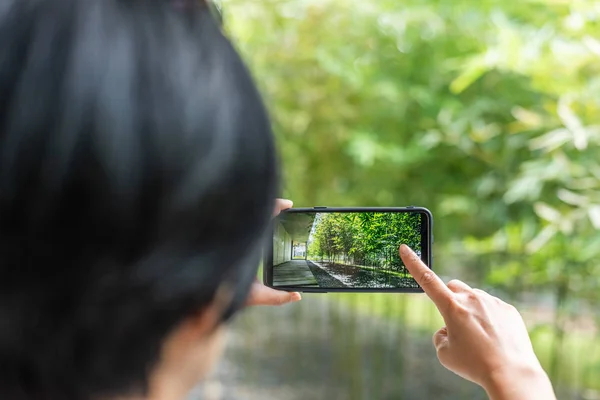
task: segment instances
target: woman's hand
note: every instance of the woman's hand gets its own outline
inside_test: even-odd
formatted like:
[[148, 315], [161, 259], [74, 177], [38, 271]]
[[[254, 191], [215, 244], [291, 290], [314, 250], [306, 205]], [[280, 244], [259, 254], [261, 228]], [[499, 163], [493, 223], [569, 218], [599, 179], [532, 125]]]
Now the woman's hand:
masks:
[[[301, 295], [297, 292], [289, 292], [277, 290], [266, 286], [257, 279], [253, 284], [249, 297], [246, 304], [251, 306], [256, 305], [281, 305], [301, 300]], [[277, 199], [273, 215], [275, 217], [280, 214], [281, 211], [291, 208], [293, 205], [293, 201], [282, 199]]]
[[406, 267], [422, 288], [435, 304], [447, 324], [434, 335], [433, 340], [440, 363], [458, 375], [482, 386], [487, 392], [491, 399], [500, 400], [536, 400], [555, 400], [553, 389], [534, 352], [524, 321], [519, 313], [514, 307], [479, 289], [473, 289], [461, 281], [453, 280], [446, 285], [407, 245], [401, 245], [400, 255]]

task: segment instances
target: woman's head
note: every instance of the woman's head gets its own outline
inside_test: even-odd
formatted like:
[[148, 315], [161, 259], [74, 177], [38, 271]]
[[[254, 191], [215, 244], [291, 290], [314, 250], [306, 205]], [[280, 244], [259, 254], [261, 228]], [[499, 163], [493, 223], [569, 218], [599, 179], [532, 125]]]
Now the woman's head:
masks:
[[[259, 95], [246, 68], [205, 7], [175, 7], [174, 2], [157, 0], [5, 0], [0, 7], [0, 398], [72, 399], [143, 394], [169, 362], [183, 366], [201, 358], [219, 326], [243, 304], [258, 264], [261, 240], [271, 212], [276, 189], [276, 163], [269, 121]], [[176, 354], [196, 354], [194, 359], [176, 361]]]

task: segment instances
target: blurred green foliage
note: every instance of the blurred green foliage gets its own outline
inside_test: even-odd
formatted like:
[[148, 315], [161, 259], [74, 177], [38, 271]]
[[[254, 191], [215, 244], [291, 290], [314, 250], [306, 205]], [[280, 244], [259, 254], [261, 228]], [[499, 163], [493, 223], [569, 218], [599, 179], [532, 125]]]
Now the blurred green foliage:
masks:
[[[412, 204], [428, 207], [434, 213], [437, 269], [445, 274], [500, 291], [510, 300], [537, 307], [550, 307], [550, 318], [528, 317], [534, 339], [550, 348], [543, 360], [555, 381], [559, 378], [583, 387], [599, 387], [600, 365], [598, 342], [600, 279], [600, 2], [589, 0], [452, 1], [438, 0], [388, 0], [366, 1], [320, 0], [225, 0], [225, 24], [249, 63], [260, 84], [273, 117], [284, 171], [285, 194], [299, 206], [400, 206]], [[587, 343], [589, 359], [581, 361], [576, 377], [568, 377], [569, 371], [559, 369], [570, 342]]]

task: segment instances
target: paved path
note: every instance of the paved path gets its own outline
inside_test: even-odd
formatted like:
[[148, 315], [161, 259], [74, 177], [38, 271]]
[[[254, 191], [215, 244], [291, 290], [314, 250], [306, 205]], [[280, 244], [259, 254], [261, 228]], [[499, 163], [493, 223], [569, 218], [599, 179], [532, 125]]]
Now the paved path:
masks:
[[276, 266], [273, 269], [273, 280], [274, 286], [291, 286], [314, 287], [319, 287], [318, 283], [305, 260], [292, 260]]
[[307, 262], [310, 269], [317, 280], [321, 288], [345, 288], [346, 286], [338, 279], [337, 279], [328, 273], [316, 263], [309, 260]]

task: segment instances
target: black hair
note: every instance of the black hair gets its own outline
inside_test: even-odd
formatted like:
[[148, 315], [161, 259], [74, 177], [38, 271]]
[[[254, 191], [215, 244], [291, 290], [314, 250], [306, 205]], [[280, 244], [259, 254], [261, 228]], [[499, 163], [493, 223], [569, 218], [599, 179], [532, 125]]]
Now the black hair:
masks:
[[1, 0], [0, 5], [0, 400], [53, 399], [76, 400], [115, 395], [145, 394], [151, 369], [156, 366], [164, 339], [177, 325], [213, 302], [218, 288], [231, 285], [233, 300], [222, 319], [227, 319], [244, 303], [259, 263], [260, 247], [269, 222], [277, 186], [275, 150], [268, 117], [252, 78], [230, 42], [222, 35], [209, 10], [201, 5], [182, 9], [165, 0]]

